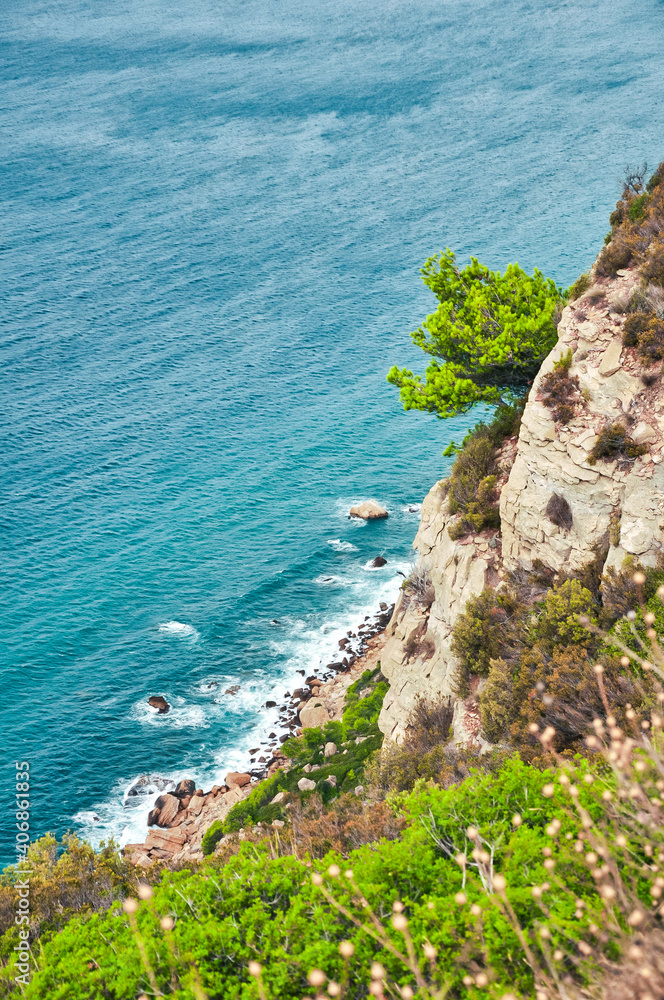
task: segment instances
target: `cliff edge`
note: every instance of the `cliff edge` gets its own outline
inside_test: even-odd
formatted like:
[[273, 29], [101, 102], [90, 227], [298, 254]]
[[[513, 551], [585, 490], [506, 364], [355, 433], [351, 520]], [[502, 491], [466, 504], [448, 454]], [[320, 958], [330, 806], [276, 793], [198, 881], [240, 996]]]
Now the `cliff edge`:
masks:
[[[403, 590], [388, 627], [381, 667], [390, 685], [378, 723], [389, 739], [400, 742], [417, 698], [454, 697], [457, 664], [452, 645], [452, 629], [471, 596], [499, 586], [504, 576], [517, 572], [551, 575], [577, 572], [594, 560], [606, 568], [620, 568], [627, 556], [646, 566], [656, 566], [664, 553], [664, 396], [660, 371], [628, 332], [634, 324], [633, 296], [642, 285], [641, 273], [632, 265], [609, 277], [595, 277], [587, 291], [564, 308], [558, 327], [558, 342], [545, 360], [530, 390], [517, 439], [506, 439], [495, 459], [501, 528], [454, 538], [458, 515], [451, 516], [447, 480], [436, 483], [424, 501], [420, 526], [413, 544], [419, 555], [410, 583]], [[466, 699], [455, 698], [454, 739], [484, 746], [474, 692]]]

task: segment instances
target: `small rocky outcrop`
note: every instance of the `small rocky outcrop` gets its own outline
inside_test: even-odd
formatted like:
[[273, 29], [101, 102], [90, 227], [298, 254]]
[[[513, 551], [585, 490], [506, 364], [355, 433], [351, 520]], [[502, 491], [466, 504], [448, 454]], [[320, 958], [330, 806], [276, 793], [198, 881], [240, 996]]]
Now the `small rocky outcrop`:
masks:
[[389, 516], [388, 511], [374, 500], [367, 500], [350, 508], [349, 517], [367, 520], [384, 519]]
[[183, 779], [178, 784], [173, 792], [173, 795], [180, 799], [189, 798], [195, 794], [196, 788], [195, 782], [191, 779]]
[[153, 708], [157, 710], [158, 714], [167, 714], [170, 710], [171, 707], [164, 696], [150, 696], [147, 703]]
[[372, 568], [381, 568], [387, 564], [387, 559], [382, 556], [378, 556], [374, 558], [371, 564]]
[[225, 780], [226, 785], [229, 789], [242, 788], [250, 783], [251, 779], [251, 775], [247, 773], [235, 772], [230, 772], [226, 775]]
[[148, 818], [148, 826], [157, 825], [165, 828], [169, 827], [179, 812], [181, 805], [180, 799], [171, 793], [167, 793], [158, 797], [153, 808]]

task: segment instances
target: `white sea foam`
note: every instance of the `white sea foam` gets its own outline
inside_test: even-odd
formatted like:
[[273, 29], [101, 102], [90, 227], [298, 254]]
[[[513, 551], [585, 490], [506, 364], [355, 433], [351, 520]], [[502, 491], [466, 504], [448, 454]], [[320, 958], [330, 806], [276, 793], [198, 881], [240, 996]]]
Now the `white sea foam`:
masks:
[[199, 634], [193, 625], [172, 620], [171, 621], [160, 623], [158, 627], [160, 632], [171, 635], [190, 639], [195, 641], [199, 638]]
[[339, 539], [331, 539], [326, 542], [334, 551], [341, 552], [349, 552], [358, 551], [357, 547], [350, 542]]
[[315, 583], [321, 586], [332, 587], [337, 587], [347, 585], [353, 582], [340, 577], [332, 575], [321, 574], [313, 580]]
[[[228, 770], [245, 770], [250, 768], [248, 749], [265, 745], [269, 732], [275, 732], [278, 737], [288, 731], [279, 721], [280, 708], [285, 702], [284, 694], [301, 686], [304, 678], [344, 656], [337, 643], [350, 632], [357, 632], [367, 616], [375, 615], [379, 602], [391, 603], [396, 599], [402, 579], [395, 571], [410, 572], [410, 564], [404, 561], [389, 564], [390, 577], [382, 580], [358, 567], [361, 575], [354, 581], [348, 581], [352, 598], [346, 610], [331, 618], [313, 625], [300, 618], [285, 616], [280, 620], [284, 628], [275, 631], [270, 647], [274, 655], [285, 663], [277, 675], [268, 669], [256, 671], [250, 679], [231, 672], [208, 677], [191, 685], [190, 698], [200, 697], [203, 692], [210, 695], [203, 705], [193, 704], [182, 697], [164, 694], [172, 707], [169, 713], [160, 716], [147, 705], [147, 697], [134, 705], [131, 716], [144, 725], [202, 729], [225, 722], [229, 735], [222, 741], [215, 738], [205, 751], [206, 763], [200, 766], [201, 743], [191, 750], [191, 766], [185, 758], [178, 770], [168, 774], [127, 777], [112, 788], [107, 800], [77, 814], [74, 818], [84, 837], [95, 846], [112, 837], [122, 845], [143, 842], [148, 834], [147, 818], [157, 796], [183, 778], [193, 778], [198, 786], [207, 790], [215, 784], [222, 784]], [[251, 731], [234, 740], [232, 735], [236, 718], [238, 727], [248, 715], [257, 721]], [[142, 777], [147, 777], [138, 796], [129, 796], [129, 790]], [[360, 641], [356, 637], [343, 652], [356, 650]], [[264, 708], [267, 699], [277, 701], [277, 708]], [[215, 690], [208, 687], [213, 681], [219, 685]], [[236, 686], [236, 694], [225, 693]]]
[[392, 567], [388, 565], [381, 566], [377, 566], [373, 565], [374, 561], [373, 559], [369, 559], [364, 565], [364, 570], [372, 572], [383, 572], [383, 574], [387, 571], [393, 573]]
[[203, 706], [188, 703], [183, 697], [178, 695], [174, 696], [162, 692], [171, 707], [167, 713], [161, 714], [147, 703], [147, 696], [134, 704], [130, 713], [130, 717], [139, 723], [176, 729], [189, 728], [207, 728], [212, 721]]

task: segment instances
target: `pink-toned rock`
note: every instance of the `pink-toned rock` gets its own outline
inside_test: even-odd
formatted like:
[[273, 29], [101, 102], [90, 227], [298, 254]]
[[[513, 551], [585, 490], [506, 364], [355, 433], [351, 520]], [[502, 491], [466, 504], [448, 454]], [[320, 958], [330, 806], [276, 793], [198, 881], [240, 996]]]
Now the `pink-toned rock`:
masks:
[[173, 854], [180, 850], [188, 838], [185, 831], [181, 826], [176, 828], [167, 830], [150, 830], [146, 839], [144, 847], [145, 852], [154, 849], [161, 850]]
[[153, 863], [147, 852], [144, 844], [127, 844], [122, 850], [123, 856], [129, 860], [133, 864], [147, 869]]
[[159, 796], [155, 803], [155, 809], [159, 810], [158, 818], [156, 820], [157, 825], [161, 827], [169, 827], [179, 812], [180, 806], [180, 800], [170, 793], [166, 794]]
[[240, 787], [243, 787], [250, 783], [251, 779], [251, 775], [247, 773], [234, 772], [230, 772], [226, 775], [225, 782], [230, 790]]
[[360, 518], [366, 520], [383, 519], [388, 517], [388, 511], [380, 505], [375, 500], [367, 500], [350, 508], [350, 517]]
[[191, 800], [188, 807], [188, 815], [195, 816], [199, 814], [203, 808], [205, 803], [205, 799], [201, 796], [195, 795]]

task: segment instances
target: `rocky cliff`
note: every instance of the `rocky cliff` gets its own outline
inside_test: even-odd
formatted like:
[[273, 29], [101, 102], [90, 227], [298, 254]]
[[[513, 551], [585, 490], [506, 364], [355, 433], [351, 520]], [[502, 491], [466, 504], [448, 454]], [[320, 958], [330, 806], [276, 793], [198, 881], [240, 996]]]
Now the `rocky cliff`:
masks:
[[[664, 550], [664, 400], [659, 365], [647, 368], [634, 347], [622, 347], [629, 300], [642, 279], [635, 268], [620, 271], [612, 278], [598, 278], [585, 294], [565, 307], [558, 327], [559, 341], [543, 364], [529, 394], [517, 440], [506, 441], [498, 457], [501, 529], [452, 540], [446, 482], [436, 483], [423, 503], [421, 523], [413, 545], [419, 554], [412, 585], [403, 590], [389, 625], [380, 667], [391, 685], [378, 723], [386, 736], [399, 742], [418, 696], [430, 699], [453, 694], [456, 665], [451, 644], [453, 626], [471, 596], [498, 585], [507, 572], [574, 572], [598, 557], [606, 567], [620, 567], [628, 556], [645, 565], [656, 565]], [[475, 700], [472, 696], [456, 703], [454, 731], [458, 741], [481, 740]], [[546, 376], [562, 368], [571, 396], [566, 411], [552, 409]], [[617, 440], [624, 431], [623, 448]]]

